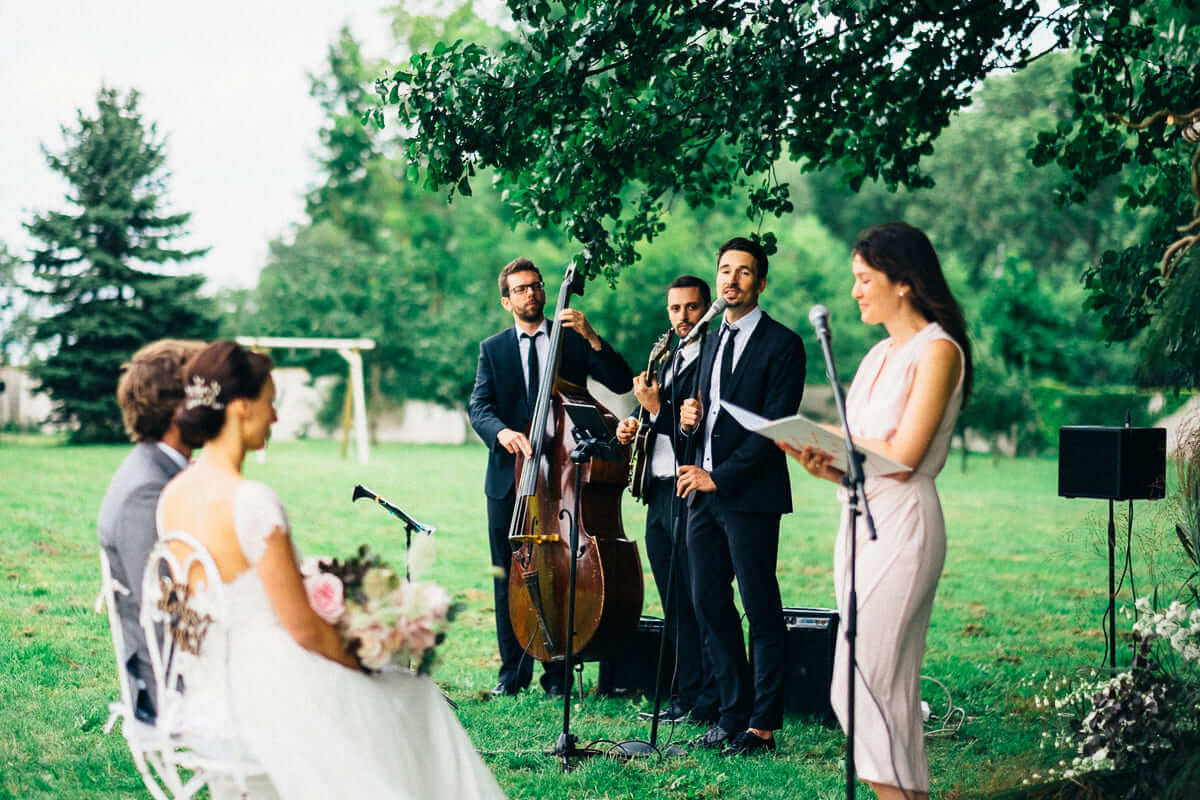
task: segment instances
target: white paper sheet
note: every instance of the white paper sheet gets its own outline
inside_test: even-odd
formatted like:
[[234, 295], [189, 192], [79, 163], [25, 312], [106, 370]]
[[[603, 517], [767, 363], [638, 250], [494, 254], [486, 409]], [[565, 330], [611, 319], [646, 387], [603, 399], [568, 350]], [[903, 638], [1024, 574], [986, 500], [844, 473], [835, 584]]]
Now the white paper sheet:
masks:
[[[776, 420], [770, 420], [723, 400], [721, 405], [734, 419], [746, 429], [778, 442], [783, 442], [799, 449], [809, 445], [832, 454], [833, 458], [831, 465], [844, 472], [848, 467], [844, 437], [839, 433], [832, 432], [800, 414]], [[908, 466], [862, 446], [856, 445], [856, 449], [865, 456], [863, 469], [868, 476], [912, 471]]]

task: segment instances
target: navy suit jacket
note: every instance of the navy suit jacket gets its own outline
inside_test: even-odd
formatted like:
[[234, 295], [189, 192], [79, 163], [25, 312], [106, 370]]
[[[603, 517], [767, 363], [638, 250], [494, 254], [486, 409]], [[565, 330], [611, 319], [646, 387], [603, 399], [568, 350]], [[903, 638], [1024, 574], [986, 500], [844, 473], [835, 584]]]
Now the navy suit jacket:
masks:
[[[722, 408], [714, 423], [711, 441], [713, 461], [712, 478], [717, 487], [717, 502], [728, 511], [788, 513], [792, 510], [790, 484], [785, 454], [770, 439], [747, 431]], [[764, 313], [735, 366], [728, 386], [721, 386], [721, 400], [737, 405], [768, 419], [775, 419], [796, 414], [803, 394], [806, 359], [802, 340], [796, 333]], [[714, 333], [706, 339], [699, 361], [698, 381], [705, 412], [710, 409], [709, 387], [720, 337]], [[704, 433], [702, 425], [697, 433], [695, 465], [703, 464]]]
[[[485, 495], [497, 499], [503, 499], [515, 487], [515, 457], [497, 442], [497, 435], [505, 428], [524, 433], [528, 432], [533, 410], [527, 398], [516, 329], [511, 326], [481, 342], [476, 378], [468, 408], [470, 424], [489, 449], [489, 458], [485, 480]], [[593, 377], [618, 395], [632, 389], [632, 371], [624, 359], [603, 340], [601, 350], [595, 351], [583, 336], [568, 328], [564, 328], [561, 343], [562, 349], [559, 365], [559, 377], [576, 385], [585, 386], [588, 376]]]

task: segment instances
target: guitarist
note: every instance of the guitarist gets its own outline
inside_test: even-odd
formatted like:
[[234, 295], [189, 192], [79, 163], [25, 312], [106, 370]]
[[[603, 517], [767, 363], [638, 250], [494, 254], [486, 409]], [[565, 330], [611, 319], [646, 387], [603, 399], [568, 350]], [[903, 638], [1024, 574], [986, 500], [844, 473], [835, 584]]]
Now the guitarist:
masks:
[[[687, 514], [676, 498], [676, 471], [682, 453], [675, 453], [672, 436], [678, 429], [678, 411], [672, 407], [672, 395], [681, 400], [694, 394], [702, 338], [680, 350], [677, 342], [661, 363], [661, 382], [651, 368], [634, 378], [634, 391], [642, 410], [618, 425], [617, 438], [623, 445], [633, 442], [643, 421], [648, 425], [637, 439], [645, 441], [646, 452], [635, 455], [635, 470], [646, 469], [641, 498], [647, 505], [645, 546], [667, 618], [666, 633], [674, 647], [676, 678], [674, 697], [660, 717], [661, 721], [711, 724], [717, 720], [718, 693], [710, 670], [706, 668], [701, 639], [691, 598], [686, 539], [681, 528], [673, 589], [669, 598], [667, 594], [675, 514]], [[710, 287], [704, 279], [687, 274], [674, 280], [667, 289], [667, 311], [672, 330], [682, 340], [693, 330], [710, 304]], [[672, 387], [676, 358], [679, 387]]]

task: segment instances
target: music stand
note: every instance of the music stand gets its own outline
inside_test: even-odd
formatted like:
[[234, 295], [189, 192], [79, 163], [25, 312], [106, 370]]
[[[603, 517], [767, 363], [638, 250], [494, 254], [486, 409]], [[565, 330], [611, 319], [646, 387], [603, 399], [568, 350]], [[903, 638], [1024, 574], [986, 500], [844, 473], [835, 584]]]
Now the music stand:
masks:
[[[575, 509], [570, 515], [569, 546], [571, 556], [568, 589], [566, 648], [564, 670], [565, 679], [570, 682], [574, 656], [573, 651], [577, 570], [579, 550], [579, 523], [582, 465], [592, 458], [613, 461], [623, 457], [623, 449], [610, 431], [604, 418], [594, 406], [577, 404], [565, 400], [563, 406], [573, 425], [572, 434], [577, 443], [569, 456], [575, 464]], [[571, 691], [568, 685], [563, 694], [563, 725], [554, 747], [543, 753], [558, 757], [563, 771], [571, 769], [570, 758], [603, 755], [628, 758], [639, 754], [622, 742], [604, 751], [591, 747], [576, 747], [578, 739], [570, 730]], [[569, 513], [564, 509], [559, 516]]]
[[[575, 403], [564, 400], [563, 407], [574, 426], [572, 432], [573, 436], [576, 440], [576, 451], [582, 448], [589, 450], [589, 456], [611, 461], [623, 458], [623, 449], [609, 430], [607, 422], [595, 406]], [[574, 451], [571, 460], [576, 460]]]

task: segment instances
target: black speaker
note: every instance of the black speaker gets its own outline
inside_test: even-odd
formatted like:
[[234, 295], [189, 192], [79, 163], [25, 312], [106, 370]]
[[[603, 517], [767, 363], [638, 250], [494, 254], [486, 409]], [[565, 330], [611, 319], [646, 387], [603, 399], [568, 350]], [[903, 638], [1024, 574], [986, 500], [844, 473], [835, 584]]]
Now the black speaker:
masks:
[[[597, 695], [621, 697], [653, 696], [655, 685], [657, 666], [664, 626], [663, 619], [655, 617], [642, 616], [635, 632], [619, 656], [611, 656], [598, 662], [598, 674], [596, 690]], [[663, 675], [663, 698], [668, 699], [671, 678], [674, 672], [674, 650], [669, 646], [664, 654]]]
[[787, 672], [784, 689], [784, 710], [793, 713], [828, 715], [833, 713], [829, 697], [833, 671], [834, 650], [839, 623], [838, 611], [832, 609], [801, 607], [785, 607], [783, 611], [787, 630], [785, 650], [785, 668]]
[[1058, 495], [1065, 498], [1091, 498], [1116, 500], [1159, 499], [1165, 495], [1166, 430], [1161, 428], [1108, 427], [1102, 426], [1068, 426], [1059, 428], [1059, 460]]

